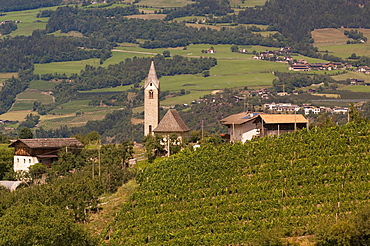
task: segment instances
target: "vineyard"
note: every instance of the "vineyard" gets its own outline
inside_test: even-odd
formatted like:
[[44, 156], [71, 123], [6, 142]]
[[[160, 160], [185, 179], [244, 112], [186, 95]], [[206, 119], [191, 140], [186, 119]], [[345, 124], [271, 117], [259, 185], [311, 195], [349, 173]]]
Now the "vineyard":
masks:
[[194, 151], [187, 150], [176, 156], [150, 164], [138, 173], [137, 180], [140, 188], [132, 197], [109, 227], [107, 237], [112, 245], [247, 245], [260, 236], [262, 232], [278, 228], [282, 238], [315, 234], [316, 227], [325, 223], [332, 223], [356, 211], [370, 201], [369, 185], [370, 177], [369, 167], [370, 155], [370, 124], [359, 125], [348, 124], [344, 126], [325, 129], [314, 129], [308, 132], [304, 130], [278, 138], [272, 137], [251, 141], [244, 145], [240, 144], [214, 146], [208, 145]]

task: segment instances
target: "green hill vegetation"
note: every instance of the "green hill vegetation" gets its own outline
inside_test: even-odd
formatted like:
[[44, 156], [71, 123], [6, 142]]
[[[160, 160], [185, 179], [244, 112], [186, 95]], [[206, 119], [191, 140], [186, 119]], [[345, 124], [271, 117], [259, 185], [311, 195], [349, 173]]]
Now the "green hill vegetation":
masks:
[[[110, 245], [252, 245], [260, 240], [265, 234], [269, 235], [270, 240], [316, 234], [325, 243], [325, 237], [320, 234], [322, 230], [332, 231], [331, 245], [358, 245], [339, 242], [340, 238], [348, 242], [353, 239], [350, 235], [346, 240], [335, 222], [346, 218], [357, 211], [364, 205], [369, 203], [369, 148], [370, 124], [357, 125], [352, 123], [346, 125], [327, 129], [313, 129], [309, 132], [304, 130], [276, 138], [272, 137], [255, 140], [242, 145], [238, 144], [214, 146], [208, 145], [194, 151], [188, 150], [170, 158], [153, 163], [138, 171], [137, 180], [139, 187], [114, 221], [109, 227], [106, 237], [110, 239]], [[277, 245], [270, 242], [256, 245]], [[335, 225], [338, 230], [335, 236]]]

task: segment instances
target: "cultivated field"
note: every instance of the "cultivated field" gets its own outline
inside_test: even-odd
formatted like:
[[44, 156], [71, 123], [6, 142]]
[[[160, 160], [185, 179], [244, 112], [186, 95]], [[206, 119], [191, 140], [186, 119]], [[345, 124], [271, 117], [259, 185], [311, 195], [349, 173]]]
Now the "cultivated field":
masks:
[[73, 73], [80, 73], [81, 70], [85, 68], [86, 65], [97, 66], [101, 65], [99, 64], [100, 59], [96, 58], [92, 58], [92, 59], [77, 61], [60, 62], [56, 62], [41, 64], [35, 64], [35, 69], [34, 73], [36, 74], [57, 73], [70, 75]]
[[245, 0], [243, 4], [243, 1], [241, 0], [230, 0], [230, 5], [233, 7], [241, 6], [242, 7], [248, 7], [261, 6], [265, 4], [266, 0]]
[[[9, 20], [19, 20], [22, 22], [17, 24], [18, 28], [18, 29], [10, 34], [10, 36], [31, 35], [33, 31], [33, 30], [40, 29], [45, 29], [45, 28], [48, 18], [36, 18], [36, 16], [39, 12], [40, 11], [48, 9], [55, 9], [58, 7], [46, 7], [48, 8], [44, 8], [29, 10], [22, 11], [6, 12], [4, 16], [0, 16], [0, 21]], [[36, 23], [35, 21], [41, 21]]]
[[[311, 33], [314, 40], [314, 45], [318, 47], [320, 51], [329, 51], [329, 54], [337, 56], [345, 59], [349, 57], [352, 53], [356, 53], [357, 56], [370, 56], [370, 45], [369, 41], [364, 44], [346, 44], [347, 41], [351, 39], [344, 35], [344, 30], [352, 30], [349, 28], [337, 28], [339, 29], [331, 28], [327, 28], [323, 29], [319, 29], [315, 30]], [[370, 29], [365, 29], [359, 28], [357, 30], [363, 33], [365, 37], [366, 37], [370, 40]]]
[[106, 109], [101, 111], [93, 112], [85, 112], [83, 115], [77, 116], [74, 114], [67, 114], [59, 115], [56, 117], [52, 119], [48, 119], [47, 117], [41, 117], [41, 121], [38, 126], [45, 128], [43, 129], [53, 129], [58, 128], [62, 126], [68, 125], [68, 127], [76, 127], [85, 125], [88, 121], [99, 120], [103, 120], [106, 114], [110, 112], [114, 109]]
[[368, 80], [370, 79], [370, 75], [364, 74], [365, 73], [360, 73], [352, 71], [349, 71], [345, 74], [344, 74], [332, 76], [332, 78], [338, 81], [342, 80], [346, 80], [348, 78], [363, 79]]
[[55, 86], [55, 85], [59, 83], [57, 82], [46, 81], [38, 80], [36, 81], [31, 81], [29, 88], [29, 89], [33, 89], [41, 91], [51, 91]]
[[365, 92], [370, 93], [370, 86], [358, 85], [349, 85], [351, 86], [346, 86], [339, 89], [342, 90], [346, 90], [354, 92]]
[[[166, 14], [158, 14], [146, 13], [148, 14], [132, 15], [126, 17], [129, 19], [133, 18], [142, 19], [159, 19], [161, 20], [165, 18], [166, 16]], [[145, 12], [145, 9], [142, 10]]]
[[188, 0], [140, 0], [138, 4], [139, 5], [145, 5], [151, 7], [182, 7], [188, 4], [194, 3], [192, 1]]

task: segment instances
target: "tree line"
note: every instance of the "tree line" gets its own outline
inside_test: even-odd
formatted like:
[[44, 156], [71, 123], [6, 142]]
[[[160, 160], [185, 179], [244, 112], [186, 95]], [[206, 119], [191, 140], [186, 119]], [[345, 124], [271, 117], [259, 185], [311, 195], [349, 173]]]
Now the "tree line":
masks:
[[275, 72], [275, 74], [278, 78], [273, 80], [273, 85], [274, 87], [277, 92], [281, 92], [285, 89], [285, 92], [292, 93], [292, 91], [296, 90], [296, 88], [300, 88], [309, 86], [313, 84], [318, 84], [322, 83], [326, 84], [336, 82], [334, 79], [327, 75], [320, 75], [316, 74], [312, 75], [297, 73], [293, 73]]
[[13, 21], [9, 21], [11, 22], [5, 22], [7, 23], [0, 24], [0, 34], [2, 35], [6, 35], [11, 33], [11, 32], [16, 30], [17, 28], [17, 26], [15, 22]]
[[18, 94], [25, 90], [29, 85], [31, 81], [31, 80], [35, 79], [34, 75], [33, 74], [33, 69], [29, 69], [27, 70], [20, 70], [19, 73], [18, 78], [13, 77], [5, 82], [5, 84], [0, 91], [0, 114], [2, 114], [8, 111], [11, 106], [14, 102], [17, 94]]

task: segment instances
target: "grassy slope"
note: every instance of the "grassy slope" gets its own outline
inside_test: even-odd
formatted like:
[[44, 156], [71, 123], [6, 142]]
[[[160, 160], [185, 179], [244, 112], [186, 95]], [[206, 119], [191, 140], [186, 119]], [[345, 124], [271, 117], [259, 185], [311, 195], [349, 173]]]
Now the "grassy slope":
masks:
[[[348, 28], [341, 28], [337, 29], [331, 28], [326, 28], [324, 29], [315, 30], [312, 32], [312, 36], [315, 40], [314, 45], [318, 47], [320, 51], [324, 51], [328, 50], [330, 54], [340, 57], [344, 59], [349, 57], [352, 53], [356, 53], [359, 56], [370, 56], [370, 43], [368, 42], [364, 44], [346, 44], [346, 40], [353, 40], [348, 38], [344, 34], [344, 30], [352, 30]], [[370, 38], [370, 30], [366, 29], [361, 29], [360, 27], [359, 31], [363, 33], [365, 37]]]
[[368, 171], [370, 125], [359, 127], [348, 125], [329, 129], [298, 132], [277, 139], [266, 138], [248, 143], [244, 145], [239, 144], [216, 147], [209, 146], [194, 152], [186, 152], [147, 166], [138, 176], [139, 190], [135, 192], [129, 201], [111, 224], [109, 230], [111, 244], [139, 245], [147, 243], [149, 245], [241, 245], [261, 236], [261, 232], [270, 229], [276, 229], [281, 232], [280, 237], [292, 237], [313, 234], [318, 226], [324, 227], [326, 223], [333, 223], [338, 218], [342, 218], [369, 203], [368, 189], [370, 178]]
[[[46, 23], [48, 19], [49, 18], [36, 18], [37, 13], [40, 11], [48, 9], [55, 9], [58, 7], [47, 7], [49, 8], [44, 8], [29, 10], [21, 11], [7, 12], [6, 11], [5, 16], [0, 16], [0, 21], [9, 20], [19, 20], [22, 22], [17, 24], [18, 28], [18, 29], [10, 34], [10, 36], [31, 35], [33, 30], [40, 29], [45, 29]], [[35, 23], [36, 20], [43, 22], [41, 23]]]

